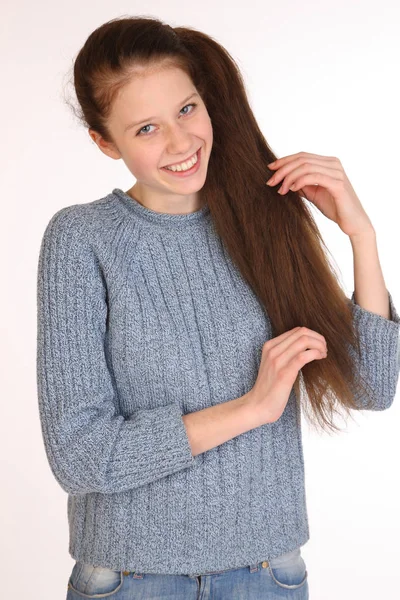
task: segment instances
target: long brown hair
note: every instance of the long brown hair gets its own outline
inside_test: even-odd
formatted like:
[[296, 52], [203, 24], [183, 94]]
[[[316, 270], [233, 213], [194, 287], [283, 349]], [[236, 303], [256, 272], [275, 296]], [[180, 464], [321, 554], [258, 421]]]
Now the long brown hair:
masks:
[[333, 421], [334, 414], [351, 416], [350, 409], [360, 408], [355, 399], [363, 396], [363, 408], [369, 408], [373, 392], [359, 374], [360, 341], [353, 325], [351, 303], [340, 286], [338, 276], [328, 258], [328, 252], [313, 216], [299, 192], [290, 191], [284, 197], [266, 185], [266, 181], [273, 173], [266, 165], [277, 159], [260, 130], [249, 104], [243, 79], [236, 63], [227, 50], [211, 37], [192, 28], [184, 27], [173, 28], [156, 18], [124, 18], [111, 19], [92, 32], [77, 55], [73, 67], [73, 82], [79, 106], [74, 112], [85, 126], [97, 132], [107, 142], [114, 142], [106, 124], [113, 101], [121, 88], [129, 81], [136, 66], [151, 67], [164, 64], [172, 64], [185, 71], [192, 80], [207, 108], [213, 126], [213, 146], [209, 161], [206, 181], [201, 191], [202, 199], [208, 205], [217, 231], [237, 268], [259, 299], [271, 323], [274, 337], [299, 325], [315, 330], [325, 337], [328, 349], [327, 359], [310, 361], [300, 371], [294, 385], [296, 397], [301, 400], [308, 423], [330, 433], [340, 430]]

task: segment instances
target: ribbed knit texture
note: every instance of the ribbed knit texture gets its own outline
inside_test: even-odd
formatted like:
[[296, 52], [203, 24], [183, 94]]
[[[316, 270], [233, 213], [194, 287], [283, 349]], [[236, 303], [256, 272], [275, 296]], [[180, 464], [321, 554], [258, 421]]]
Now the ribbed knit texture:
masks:
[[[102, 199], [61, 208], [50, 220], [43, 235], [38, 264], [38, 305], [37, 372], [39, 411], [46, 454], [53, 474], [60, 486], [68, 493], [69, 553], [75, 560], [119, 570], [171, 574], [199, 574], [211, 571], [238, 568], [273, 558], [302, 546], [309, 539], [299, 405], [293, 390], [280, 420], [251, 430], [193, 458], [182, 415], [240, 397], [252, 388], [258, 375], [262, 346], [271, 336], [271, 324], [263, 308], [230, 259], [215, 230], [208, 206], [184, 216], [153, 212], [117, 188]], [[376, 411], [388, 408], [394, 399], [400, 369], [399, 340], [400, 320], [389, 293], [392, 321], [355, 305], [353, 293], [353, 310], [364, 348], [360, 366], [376, 392]]]

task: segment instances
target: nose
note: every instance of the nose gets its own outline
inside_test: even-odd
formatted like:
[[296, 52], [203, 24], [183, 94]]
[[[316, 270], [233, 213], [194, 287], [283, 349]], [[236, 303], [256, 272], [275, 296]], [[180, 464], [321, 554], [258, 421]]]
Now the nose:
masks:
[[188, 154], [193, 148], [194, 145], [192, 140], [192, 136], [186, 131], [178, 125], [170, 128], [167, 137], [167, 154], [172, 157], [175, 156], [179, 157], [186, 158]]

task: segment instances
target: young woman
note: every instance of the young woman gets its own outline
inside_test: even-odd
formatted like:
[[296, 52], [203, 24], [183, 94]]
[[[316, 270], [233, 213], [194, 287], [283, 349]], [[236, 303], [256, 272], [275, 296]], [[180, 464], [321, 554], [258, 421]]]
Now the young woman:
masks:
[[[92, 598], [235, 599], [308, 598], [307, 570], [299, 548], [309, 540], [301, 433], [301, 404], [310, 423], [337, 432], [332, 416], [360, 409], [383, 410], [391, 407], [399, 373], [398, 348], [400, 320], [379, 269], [374, 230], [337, 158], [300, 153], [276, 160], [252, 114], [241, 75], [231, 55], [212, 38], [189, 27], [171, 28], [155, 18], [122, 18], [105, 23], [90, 35], [74, 62], [74, 82], [82, 121], [100, 150], [112, 159], [122, 159], [137, 182], [126, 192], [117, 187], [99, 199], [64, 207], [50, 218], [41, 245], [38, 270], [38, 396], [44, 444], [53, 475], [68, 494], [69, 552], [76, 561], [68, 582], [67, 599]], [[355, 257], [355, 293], [347, 299], [330, 266], [319, 231], [303, 198], [312, 202], [351, 239]]]

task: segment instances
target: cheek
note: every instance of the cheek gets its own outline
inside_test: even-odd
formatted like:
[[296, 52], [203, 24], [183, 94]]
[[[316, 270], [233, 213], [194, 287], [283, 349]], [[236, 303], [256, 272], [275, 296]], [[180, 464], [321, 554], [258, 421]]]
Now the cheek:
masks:
[[211, 147], [213, 140], [213, 134], [212, 123], [207, 113], [207, 118], [205, 119], [204, 126], [204, 138], [209, 144]]
[[131, 155], [129, 159], [129, 168], [136, 178], [142, 179], [150, 176], [154, 174], [154, 171], [158, 169], [160, 162], [159, 154], [151, 151], [150, 146], [149, 146], [146, 151], [136, 153]]
[[210, 146], [211, 148], [213, 141], [213, 131], [211, 121], [209, 123], [209, 132]]
[[195, 123], [191, 129], [191, 134], [200, 140], [203, 140], [208, 147], [212, 147], [213, 137], [213, 133], [211, 121], [207, 115], [206, 115], [200, 119]]

